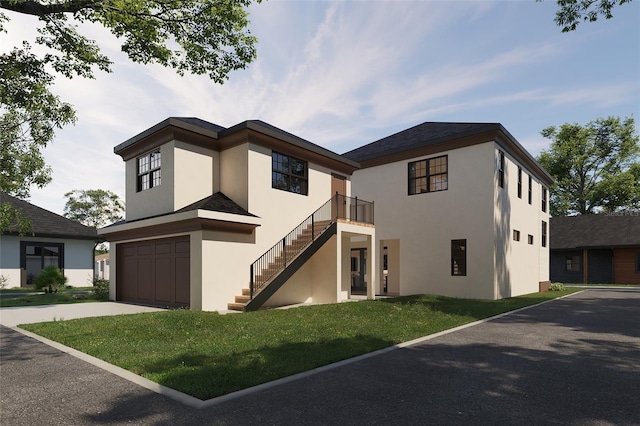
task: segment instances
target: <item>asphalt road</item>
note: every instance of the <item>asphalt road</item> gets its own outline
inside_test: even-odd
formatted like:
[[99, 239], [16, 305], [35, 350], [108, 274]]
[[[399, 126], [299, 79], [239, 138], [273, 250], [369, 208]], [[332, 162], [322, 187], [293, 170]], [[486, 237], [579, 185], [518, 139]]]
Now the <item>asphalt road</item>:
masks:
[[597, 289], [590, 290], [448, 334], [420, 343], [202, 409], [191, 408], [146, 389], [5, 327], [0, 328], [0, 425], [82, 425], [86, 424], [171, 425], [216, 424], [225, 425], [334, 425], [338, 424], [485, 425], [640, 425], [640, 290]]

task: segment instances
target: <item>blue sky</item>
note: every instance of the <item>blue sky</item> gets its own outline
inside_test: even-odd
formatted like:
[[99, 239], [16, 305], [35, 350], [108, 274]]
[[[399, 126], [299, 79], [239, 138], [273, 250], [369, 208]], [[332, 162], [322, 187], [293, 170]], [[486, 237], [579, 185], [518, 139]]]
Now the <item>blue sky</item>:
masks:
[[[538, 134], [544, 127], [570, 122], [583, 123], [609, 115], [640, 119], [640, 3], [635, 2], [614, 8], [614, 19], [580, 24], [576, 32], [564, 33], [553, 23], [556, 2], [512, 1], [329, 2], [269, 1], [250, 6], [251, 32], [259, 38], [258, 59], [245, 70], [234, 72], [224, 85], [216, 85], [203, 76], [181, 76], [159, 66], [134, 64], [119, 52], [119, 42], [101, 27], [81, 26], [81, 31], [94, 38], [115, 63], [112, 74], [97, 73], [95, 80], [57, 78], [55, 92], [78, 109], [78, 123], [59, 132], [45, 152], [48, 163], [54, 168], [53, 182], [43, 189], [32, 189], [31, 202], [61, 215], [64, 207], [64, 193], [74, 189], [110, 189], [124, 198], [124, 162], [113, 153], [113, 147], [170, 116], [194, 116], [228, 127], [250, 118], [262, 120], [336, 152], [341, 153], [426, 121], [500, 122], [535, 156], [550, 143]], [[13, 20], [7, 26], [10, 33], [0, 36], [2, 50], [35, 37], [36, 19], [8, 13]]]

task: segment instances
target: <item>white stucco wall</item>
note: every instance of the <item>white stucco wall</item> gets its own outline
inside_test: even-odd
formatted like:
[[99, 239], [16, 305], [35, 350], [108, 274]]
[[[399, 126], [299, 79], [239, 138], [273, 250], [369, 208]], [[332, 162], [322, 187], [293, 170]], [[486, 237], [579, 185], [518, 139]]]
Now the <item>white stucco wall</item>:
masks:
[[214, 193], [214, 168], [215, 158], [220, 154], [213, 150], [176, 141], [173, 159], [174, 163], [174, 202], [173, 209], [177, 210], [211, 195]]
[[174, 207], [174, 150], [175, 142], [171, 141], [161, 146], [161, 185], [139, 192], [137, 190], [137, 158], [133, 158], [126, 161], [125, 166], [125, 170], [126, 180], [125, 185], [126, 193], [125, 197], [126, 201], [126, 220], [129, 221], [172, 212]]
[[[486, 143], [355, 171], [352, 180], [352, 193], [364, 199], [375, 201], [376, 246], [381, 247], [381, 241], [395, 240], [393, 244], [388, 244], [390, 257], [398, 256], [400, 267], [396, 273], [399, 279], [398, 290], [401, 295], [428, 293], [459, 297], [492, 299], [494, 295], [493, 258], [494, 235], [493, 230], [494, 188], [494, 145], [492, 140]], [[408, 195], [408, 162], [437, 156], [448, 155], [448, 190], [414, 195]], [[451, 276], [451, 242], [455, 239], [467, 239], [467, 276]], [[402, 249], [399, 255], [393, 252], [394, 248]]]

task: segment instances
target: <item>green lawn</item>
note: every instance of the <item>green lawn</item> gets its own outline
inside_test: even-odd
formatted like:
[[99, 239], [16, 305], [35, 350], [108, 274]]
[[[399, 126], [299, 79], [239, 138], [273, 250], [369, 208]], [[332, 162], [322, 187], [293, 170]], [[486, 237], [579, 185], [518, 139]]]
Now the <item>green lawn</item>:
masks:
[[[106, 300], [100, 298], [94, 294], [78, 294], [77, 291], [86, 291], [86, 288], [75, 288], [62, 290], [57, 293], [25, 295], [23, 296], [7, 298], [8, 297], [0, 297], [0, 307], [33, 306], [41, 305], [62, 304], [74, 303], [97, 302]], [[18, 293], [27, 292], [22, 290], [17, 292], [5, 290], [3, 293]], [[36, 292], [33, 289], [29, 292]]]
[[303, 307], [284, 310], [269, 310], [240, 314], [221, 315], [211, 312], [182, 310], [132, 315], [91, 318], [25, 325], [23, 328], [104, 360], [164, 385], [202, 399], [206, 399], [301, 372], [505, 312], [575, 292], [580, 290], [568, 289], [564, 291], [540, 293], [496, 301], [466, 300], [427, 295]]

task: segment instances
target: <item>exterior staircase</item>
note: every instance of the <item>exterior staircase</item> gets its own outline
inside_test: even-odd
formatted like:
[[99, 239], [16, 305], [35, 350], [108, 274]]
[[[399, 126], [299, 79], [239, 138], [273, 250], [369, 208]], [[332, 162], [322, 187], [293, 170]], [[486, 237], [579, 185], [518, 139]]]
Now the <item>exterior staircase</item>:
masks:
[[251, 265], [249, 288], [244, 288], [241, 295], [235, 297], [235, 302], [228, 304], [228, 310], [247, 311], [257, 310], [298, 270], [328, 241], [331, 236], [337, 233], [337, 219], [344, 219], [357, 222], [359, 210], [367, 209], [367, 214], [360, 214], [362, 220], [373, 224], [373, 203], [371, 203], [342, 195], [337, 194], [322, 206], [289, 233]]

